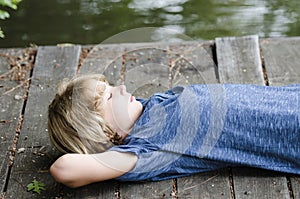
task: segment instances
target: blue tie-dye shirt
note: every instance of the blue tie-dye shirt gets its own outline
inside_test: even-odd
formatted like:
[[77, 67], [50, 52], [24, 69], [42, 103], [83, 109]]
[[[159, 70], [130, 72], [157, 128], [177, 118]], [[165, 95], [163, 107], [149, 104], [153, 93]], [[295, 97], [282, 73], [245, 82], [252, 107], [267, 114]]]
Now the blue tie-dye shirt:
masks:
[[138, 159], [134, 169], [117, 179], [122, 181], [161, 180], [189, 175], [195, 173], [214, 170], [228, 166], [247, 166], [285, 172], [300, 174], [300, 85], [292, 85], [280, 87], [249, 85], [218, 84], [210, 85], [193, 85], [181, 87], [176, 87], [164, 93], [155, 94], [148, 99], [139, 99], [142, 103], [144, 108], [143, 112], [122, 145], [114, 146], [110, 150], [122, 152], [129, 152], [137, 155]]

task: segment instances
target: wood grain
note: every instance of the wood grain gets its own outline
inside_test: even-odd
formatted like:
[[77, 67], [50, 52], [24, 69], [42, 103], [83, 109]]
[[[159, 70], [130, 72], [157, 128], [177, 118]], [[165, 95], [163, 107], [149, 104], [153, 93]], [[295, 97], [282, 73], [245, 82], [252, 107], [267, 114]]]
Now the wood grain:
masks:
[[[12, 156], [16, 151], [13, 140], [14, 140], [18, 129], [18, 124], [21, 119], [22, 111], [27, 91], [27, 81], [25, 81], [29, 79], [31, 69], [29, 65], [31, 61], [26, 59], [29, 58], [24, 55], [30, 49], [10, 49], [6, 50], [2, 49], [0, 51], [0, 76], [1, 74], [0, 83], [0, 113], [1, 111], [0, 120], [0, 189], [1, 187], [0, 194], [6, 189], [6, 180], [9, 179], [9, 170], [11, 169], [13, 160]], [[20, 72], [24, 75], [22, 79], [15, 81], [17, 77], [14, 77], [14, 74]]]
[[[49, 141], [47, 129], [47, 112], [48, 106], [55, 93], [57, 83], [64, 78], [69, 77], [73, 77], [76, 73], [80, 52], [80, 46], [74, 46], [70, 47], [39, 47], [29, 91], [27, 104], [25, 109], [24, 118], [18, 143], [18, 148], [24, 148], [25, 151], [16, 155], [15, 160], [10, 179], [8, 189], [6, 194], [8, 198], [19, 198], [19, 196], [25, 196], [22, 198], [52, 198], [58, 195], [60, 191], [59, 187], [52, 177], [50, 175], [48, 170], [51, 164], [57, 157], [58, 153]], [[34, 179], [35, 179], [47, 184], [47, 190], [43, 192], [38, 196], [26, 191], [26, 185]]]
[[262, 67], [259, 47], [258, 36], [247, 36], [236, 38], [237, 37], [220, 38], [216, 38], [216, 47], [217, 53], [218, 69], [221, 83], [230, 83], [253, 84], [264, 84], [264, 79], [262, 75]]

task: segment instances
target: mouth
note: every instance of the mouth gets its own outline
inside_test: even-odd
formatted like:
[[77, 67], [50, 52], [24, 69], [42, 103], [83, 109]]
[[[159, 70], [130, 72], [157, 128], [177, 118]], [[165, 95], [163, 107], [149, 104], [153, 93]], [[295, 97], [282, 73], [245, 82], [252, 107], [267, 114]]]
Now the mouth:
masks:
[[133, 102], [135, 99], [135, 97], [131, 95], [130, 98], [130, 102]]

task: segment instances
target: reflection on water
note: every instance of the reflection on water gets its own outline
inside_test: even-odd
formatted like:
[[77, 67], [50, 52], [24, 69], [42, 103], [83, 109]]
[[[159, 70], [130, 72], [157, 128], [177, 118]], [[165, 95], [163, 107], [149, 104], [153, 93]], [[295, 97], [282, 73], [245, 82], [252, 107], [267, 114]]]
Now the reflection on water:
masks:
[[6, 34], [6, 38], [0, 41], [0, 47], [28, 46], [31, 42], [38, 45], [50, 45], [66, 42], [84, 44], [98, 44], [114, 35], [127, 30], [144, 27], [159, 27], [151, 37], [154, 41], [174, 41], [182, 40], [178, 36], [184, 34], [194, 39], [214, 39], [215, 37], [248, 35], [252, 34], [256, 34], [262, 37], [293, 36], [298, 36], [300, 32], [300, 0], [272, 0], [268, 1], [262, 0], [44, 0], [41, 2], [34, 0], [24, 0], [20, 5], [17, 12], [11, 12], [12, 16], [9, 20], [1, 21], [1, 25]]
[[161, 1], [153, 0], [134, 0], [128, 4], [128, 7], [136, 10], [140, 12], [147, 12], [151, 10], [158, 9], [162, 9], [167, 10], [171, 8], [171, 9], [175, 7], [179, 8], [179, 11], [182, 11], [182, 9], [181, 5], [189, 1], [187, 0], [165, 0]]

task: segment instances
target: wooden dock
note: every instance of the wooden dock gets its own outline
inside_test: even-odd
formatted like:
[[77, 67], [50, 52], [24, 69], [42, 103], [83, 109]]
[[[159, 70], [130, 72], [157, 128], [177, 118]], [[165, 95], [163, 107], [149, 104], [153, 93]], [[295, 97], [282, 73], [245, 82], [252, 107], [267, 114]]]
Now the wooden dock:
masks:
[[[267, 85], [283, 85], [295, 83], [300, 83], [300, 38], [284, 38], [262, 39], [255, 36], [217, 38], [213, 41], [172, 43], [157, 43], [84, 46], [43, 46], [35, 48], [17, 49], [0, 49], [0, 121], [0, 178], [1, 198], [56, 198], [97, 199], [120, 198], [124, 199], [137, 198], [185, 198], [194, 199], [199, 198], [218, 199], [241, 198], [258, 199], [269, 198], [300, 198], [300, 177], [293, 175], [248, 168], [227, 168], [217, 171], [199, 174], [187, 177], [157, 182], [147, 182], [121, 183], [114, 180], [92, 184], [81, 188], [71, 189], [55, 182], [49, 173], [50, 166], [59, 154], [50, 143], [47, 132], [47, 106], [54, 95], [56, 84], [65, 77], [72, 77], [79, 73], [104, 73], [112, 84], [126, 83], [128, 92], [133, 92], [135, 96], [146, 97], [157, 91], [162, 91], [179, 84], [208, 83], [238, 83]], [[27, 191], [27, 187], [34, 179], [45, 184], [46, 190], [39, 194]]]

